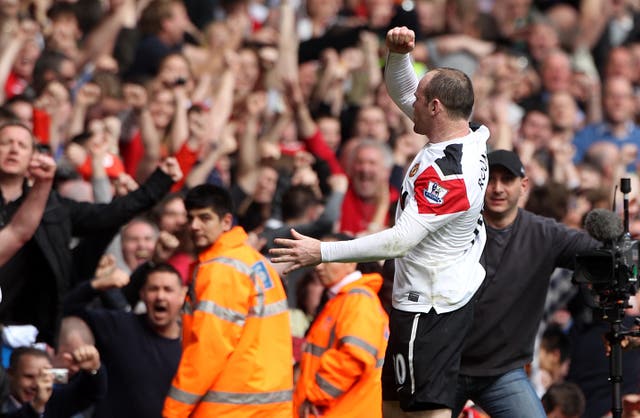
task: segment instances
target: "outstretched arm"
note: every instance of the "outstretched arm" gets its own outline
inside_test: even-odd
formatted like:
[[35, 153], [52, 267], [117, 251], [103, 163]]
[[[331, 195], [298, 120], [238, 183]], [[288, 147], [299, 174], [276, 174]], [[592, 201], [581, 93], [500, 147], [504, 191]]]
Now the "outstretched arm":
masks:
[[[431, 229], [418, 221], [415, 215], [405, 211], [391, 228], [352, 240], [345, 241], [323, 242], [303, 235], [293, 230], [291, 232], [294, 239], [277, 238], [273, 242], [280, 248], [273, 248], [268, 252], [274, 257], [270, 260], [275, 263], [292, 263], [282, 272], [286, 274], [301, 267], [317, 265], [322, 262], [361, 262], [397, 258], [403, 256], [425, 238]], [[449, 215], [444, 215], [439, 222], [443, 222]], [[435, 222], [433, 229], [438, 228]]]
[[41, 220], [51, 188], [53, 179], [55, 173], [56, 165], [52, 158], [43, 154], [36, 154], [32, 159], [29, 169], [31, 176], [35, 178], [35, 182], [25, 199], [8, 225], [0, 230], [0, 265], [2, 265], [10, 259], [34, 234]]
[[162, 162], [145, 183], [136, 190], [107, 204], [96, 204], [84, 202], [79, 202], [68, 199], [61, 199], [63, 204], [70, 214], [73, 235], [83, 237], [109, 228], [120, 227], [136, 215], [148, 210], [167, 194], [174, 183], [183, 177], [178, 163], [174, 157], [169, 157]]

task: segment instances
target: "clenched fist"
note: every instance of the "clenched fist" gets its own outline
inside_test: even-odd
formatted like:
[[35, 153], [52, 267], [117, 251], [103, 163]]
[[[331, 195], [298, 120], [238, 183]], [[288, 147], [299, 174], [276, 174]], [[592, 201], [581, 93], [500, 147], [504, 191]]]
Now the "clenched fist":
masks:
[[386, 38], [386, 45], [390, 52], [405, 54], [411, 52], [415, 47], [415, 32], [404, 26], [402, 27], [396, 27], [388, 31]]

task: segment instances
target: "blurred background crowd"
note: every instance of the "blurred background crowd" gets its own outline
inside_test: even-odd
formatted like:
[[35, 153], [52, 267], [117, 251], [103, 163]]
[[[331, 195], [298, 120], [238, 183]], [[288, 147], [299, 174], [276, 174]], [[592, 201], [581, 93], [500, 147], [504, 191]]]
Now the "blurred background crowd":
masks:
[[[384, 86], [385, 34], [392, 27], [405, 25], [416, 32], [416, 47], [411, 56], [418, 75], [441, 65], [461, 69], [473, 80], [476, 98], [472, 121], [490, 127], [489, 149], [515, 150], [523, 162], [531, 187], [518, 205], [579, 229], [588, 210], [611, 207], [620, 177], [631, 177], [630, 232], [640, 237], [640, 23], [640, 4], [635, 0], [81, 0], [0, 0], [0, 122], [19, 121], [33, 131], [39, 152], [51, 155], [58, 164], [53, 187], [63, 199], [104, 204], [112, 217], [119, 209], [113, 205], [135, 192], [148, 198], [117, 220], [107, 220], [106, 214], [71, 211], [72, 239], [58, 243], [69, 248], [69, 262], [42, 249], [39, 233], [0, 269], [0, 285], [6, 298], [0, 306], [6, 368], [11, 350], [39, 340], [53, 347], [72, 343], [67, 352], [97, 344], [101, 357], [122, 356], [136, 362], [126, 340], [109, 342], [109, 316], [94, 318], [86, 306], [118, 312], [144, 312], [175, 321], [182, 301], [158, 301], [146, 291], [148, 271], [165, 261], [175, 268], [184, 284], [188, 284], [188, 266], [196, 259], [186, 230], [187, 216], [181, 193], [194, 186], [207, 182], [227, 187], [233, 196], [237, 223], [249, 232], [253, 245], [266, 254], [275, 237], [288, 236], [290, 226], [316, 238], [337, 230], [357, 237], [389, 226], [405, 171], [427, 139], [412, 132], [412, 124], [390, 99]], [[552, 384], [569, 379], [579, 386], [575, 408], [588, 417], [603, 417], [610, 410], [607, 360], [601, 342], [602, 327], [589, 320], [589, 309], [576, 302], [569, 271], [557, 270], [552, 279], [538, 355], [530, 371], [541, 397]], [[301, 271], [286, 277], [294, 337], [302, 339], [323, 298], [324, 288], [312, 271]], [[632, 351], [625, 353], [625, 392], [640, 393], [640, 357]], [[388, 309], [392, 264], [361, 266], [386, 276], [380, 298]], [[156, 174], [157, 166], [172, 157], [184, 176], [171, 186], [158, 176], [175, 174], [176, 166]], [[2, 189], [0, 219], [4, 226], [12, 199]], [[55, 211], [46, 210], [38, 230], [57, 220]], [[60, 321], [63, 315], [82, 311], [92, 330], [74, 317]], [[25, 271], [36, 272], [38, 279], [17, 285]], [[626, 413], [632, 414], [640, 405], [629, 396]], [[8, 167], [0, 150], [0, 175], [7, 176]], [[159, 379], [142, 371], [138, 384]], [[570, 398], [562, 388], [546, 397]], [[93, 373], [95, 364], [84, 365], [81, 352], [75, 360]], [[120, 386], [117, 396], [131, 396]], [[126, 416], [103, 411], [101, 416]], [[8, 131], [0, 130], [0, 144]]]

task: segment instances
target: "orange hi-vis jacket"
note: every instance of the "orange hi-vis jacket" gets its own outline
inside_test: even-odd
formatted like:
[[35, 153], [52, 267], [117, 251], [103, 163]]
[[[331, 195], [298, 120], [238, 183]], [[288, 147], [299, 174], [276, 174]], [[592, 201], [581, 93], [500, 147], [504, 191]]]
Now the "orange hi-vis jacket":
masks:
[[292, 368], [292, 341], [286, 296], [279, 276], [263, 256], [245, 243], [247, 235], [241, 227], [235, 227], [224, 234], [208, 249], [200, 254], [192, 275], [193, 279], [185, 305], [183, 319], [183, 355], [164, 406], [163, 417], [270, 418], [290, 418], [292, 414], [293, 373]]
[[312, 325], [306, 337], [306, 344], [300, 364], [300, 375], [294, 394], [294, 417], [299, 417], [302, 404], [306, 400], [317, 407], [323, 418], [338, 418], [353, 417], [382, 418], [381, 372], [389, 333], [387, 313], [383, 310], [377, 294], [384, 280], [379, 274], [366, 274], [355, 281], [344, 286], [333, 299], [329, 300]]

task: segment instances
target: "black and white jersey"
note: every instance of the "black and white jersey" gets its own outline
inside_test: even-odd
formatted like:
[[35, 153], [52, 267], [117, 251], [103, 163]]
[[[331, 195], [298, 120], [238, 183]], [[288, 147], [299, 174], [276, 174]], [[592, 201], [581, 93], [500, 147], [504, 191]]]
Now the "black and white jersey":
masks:
[[415, 158], [404, 180], [396, 216], [396, 223], [407, 222], [402, 218], [408, 218], [410, 223], [426, 232], [424, 238], [401, 258], [396, 259], [396, 272], [393, 293], [393, 305], [399, 310], [416, 312], [427, 312], [433, 307], [439, 313], [455, 310], [467, 303], [479, 287], [485, 275], [479, 261], [486, 239], [486, 234], [482, 222], [481, 211], [488, 178], [488, 166], [486, 152], [486, 141], [489, 135], [488, 129], [483, 126], [464, 137], [445, 142], [427, 144]]
[[[362, 261], [395, 258], [396, 268], [393, 292], [393, 307], [408, 312], [428, 312], [433, 308], [438, 313], [454, 311], [467, 303], [482, 283], [485, 272], [479, 261], [487, 238], [481, 214], [488, 179], [488, 167], [486, 143], [489, 137], [489, 130], [483, 126], [470, 130], [466, 136], [443, 142], [436, 141], [426, 145], [414, 159], [404, 179], [394, 227], [351, 241], [321, 243], [322, 261]], [[413, 104], [418, 81], [407, 54], [390, 54], [386, 69], [387, 86], [390, 96], [408, 116], [413, 117]]]

